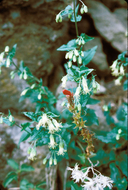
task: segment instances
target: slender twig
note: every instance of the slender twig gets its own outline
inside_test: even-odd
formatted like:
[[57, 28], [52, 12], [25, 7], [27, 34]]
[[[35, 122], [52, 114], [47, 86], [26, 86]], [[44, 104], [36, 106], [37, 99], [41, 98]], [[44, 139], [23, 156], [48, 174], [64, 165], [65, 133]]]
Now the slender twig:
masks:
[[77, 23], [76, 18], [75, 7], [76, 9], [75, 0], [73, 0], [74, 6], [73, 10], [74, 8], [74, 13], [75, 25], [77, 37], [79, 36], [78, 31]]

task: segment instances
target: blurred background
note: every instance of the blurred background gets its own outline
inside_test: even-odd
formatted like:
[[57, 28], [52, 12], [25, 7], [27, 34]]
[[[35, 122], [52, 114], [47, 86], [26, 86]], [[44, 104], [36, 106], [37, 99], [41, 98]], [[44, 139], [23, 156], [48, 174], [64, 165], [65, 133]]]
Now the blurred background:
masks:
[[[64, 52], [58, 52], [56, 49], [70, 40], [76, 38], [75, 25], [66, 18], [64, 18], [62, 23], [56, 23], [55, 20], [56, 15], [69, 4], [73, 5], [71, 0], [22, 0], [0, 0], [0, 52], [4, 51], [5, 46], [9, 46], [11, 48], [14, 44], [18, 44], [14, 61], [16, 65], [19, 65], [20, 61], [23, 60], [33, 74], [37, 77], [43, 79], [43, 85], [48, 86], [51, 91], [56, 94], [57, 89], [60, 84], [62, 76], [65, 75], [64, 63], [66, 62]], [[127, 34], [127, 3], [123, 0], [82, 0], [88, 7], [88, 13], [83, 15], [83, 19], [78, 24], [79, 35], [83, 33], [96, 38], [85, 45], [84, 49], [87, 50], [97, 45], [98, 47], [95, 55], [89, 65], [90, 68], [94, 68], [97, 75], [97, 79], [101, 86], [101, 90], [94, 96], [101, 102], [93, 107], [96, 111], [99, 120], [100, 126], [102, 129], [106, 128], [105, 119], [103, 114], [102, 107], [105, 104], [111, 103], [112, 111], [113, 116], [118, 107], [122, 102], [126, 102], [126, 95], [123, 91], [121, 86], [115, 86], [109, 67], [117, 57], [119, 53], [121, 53], [126, 50]], [[26, 82], [17, 78], [10, 80], [9, 72], [14, 68], [12, 66], [9, 68], [2, 68], [2, 72], [0, 76], [0, 112], [8, 113], [8, 109], [10, 109], [12, 114], [16, 119], [19, 124], [27, 120], [21, 114], [22, 111], [34, 111], [34, 106], [28, 100], [20, 103], [18, 102], [21, 91], [27, 86]], [[15, 127], [11, 128], [0, 123], [0, 184], [2, 184], [3, 180], [10, 169], [6, 162], [7, 158], [12, 158], [19, 162], [27, 161], [25, 162], [31, 163], [27, 159], [27, 153], [28, 143], [21, 143], [19, 150], [17, 147], [18, 141], [21, 135], [19, 128]], [[38, 148], [38, 159], [32, 164], [36, 169], [33, 175], [33, 182], [37, 181], [37, 175], [40, 181], [44, 175], [44, 168], [41, 161], [48, 151], [47, 147], [43, 149]], [[61, 176], [61, 170], [56, 174]], [[27, 178], [31, 179], [31, 175]], [[58, 183], [62, 183], [60, 179]]]

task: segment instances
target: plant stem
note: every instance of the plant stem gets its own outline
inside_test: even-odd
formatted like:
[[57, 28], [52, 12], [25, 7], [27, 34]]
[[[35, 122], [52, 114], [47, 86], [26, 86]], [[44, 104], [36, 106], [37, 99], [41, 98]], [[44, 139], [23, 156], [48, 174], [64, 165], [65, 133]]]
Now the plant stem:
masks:
[[75, 25], [77, 37], [79, 36], [78, 31], [77, 23], [76, 19], [75, 8], [76, 7], [75, 4], [75, 0], [73, 0], [74, 6], [74, 13]]

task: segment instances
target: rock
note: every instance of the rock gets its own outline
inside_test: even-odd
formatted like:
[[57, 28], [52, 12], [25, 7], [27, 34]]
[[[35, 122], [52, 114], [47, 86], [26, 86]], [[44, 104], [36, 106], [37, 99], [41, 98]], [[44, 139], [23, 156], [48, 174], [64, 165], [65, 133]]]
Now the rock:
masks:
[[88, 7], [89, 11], [88, 11], [94, 22], [95, 27], [98, 32], [106, 41], [110, 43], [112, 47], [116, 49], [117, 51], [122, 52], [126, 50], [126, 43], [125, 32], [126, 32], [124, 27], [120, 21], [114, 16], [112, 12], [111, 13], [107, 7], [106, 7], [101, 3], [97, 1], [98, 2], [92, 1], [86, 1], [86, 3]]
[[104, 86], [100, 85], [100, 89], [96, 91], [98, 92], [94, 93], [98, 95], [101, 94], [105, 94], [106, 92], [106, 88]]
[[119, 8], [123, 7], [127, 8], [127, 3], [123, 0], [106, 0], [108, 1], [104, 0], [100, 0], [101, 2], [111, 10], [116, 9], [114, 8]]
[[119, 9], [115, 9], [113, 13], [118, 19], [119, 21], [120, 19], [120, 21], [123, 25], [125, 28], [126, 31], [127, 29], [127, 9], [123, 8], [117, 8]]
[[101, 40], [99, 37], [95, 37], [94, 39], [89, 42], [85, 44], [84, 49], [85, 50], [90, 49], [95, 46], [97, 45], [98, 46], [95, 54], [93, 58], [89, 64], [88, 65], [88, 66], [93, 68], [97, 71], [96, 72], [98, 75], [103, 77], [109, 74], [110, 70], [108, 65], [106, 55], [104, 54]]

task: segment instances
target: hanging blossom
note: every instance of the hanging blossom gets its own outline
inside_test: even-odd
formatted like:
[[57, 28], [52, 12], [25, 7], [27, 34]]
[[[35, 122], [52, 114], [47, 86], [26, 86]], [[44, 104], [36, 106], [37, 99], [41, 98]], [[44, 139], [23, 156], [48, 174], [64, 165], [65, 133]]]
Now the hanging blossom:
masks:
[[89, 89], [87, 83], [86, 79], [82, 76], [82, 81], [83, 89], [86, 94], [90, 92], [91, 89]]
[[56, 153], [59, 155], [65, 155], [63, 154], [67, 151], [64, 149], [64, 145], [63, 142], [60, 142], [59, 145], [59, 151]]
[[[72, 171], [71, 176], [75, 182], [76, 183], [77, 183], [81, 181], [82, 183], [83, 190], [104, 190], [105, 187], [109, 187], [109, 189], [112, 189], [112, 185], [113, 181], [112, 182], [111, 178], [104, 176], [98, 171], [95, 169], [94, 168], [97, 164], [93, 166], [93, 165], [90, 159], [88, 157], [88, 159], [91, 164], [91, 166], [83, 169], [81, 170], [79, 169], [78, 164], [75, 164], [75, 167], [73, 169], [69, 167], [67, 169]], [[93, 177], [92, 178], [88, 177], [88, 174], [91, 170], [93, 175]]]
[[59, 128], [63, 128], [61, 127], [63, 126], [54, 119], [49, 117], [49, 115], [48, 117], [46, 113], [45, 112], [39, 121], [40, 122], [36, 125], [36, 129], [39, 130], [41, 126], [44, 126], [48, 128], [50, 134], [51, 133], [55, 133], [53, 132], [58, 131], [61, 129]]
[[62, 82], [62, 88], [65, 88], [66, 87], [66, 83], [68, 78], [66, 74], [61, 80]]

